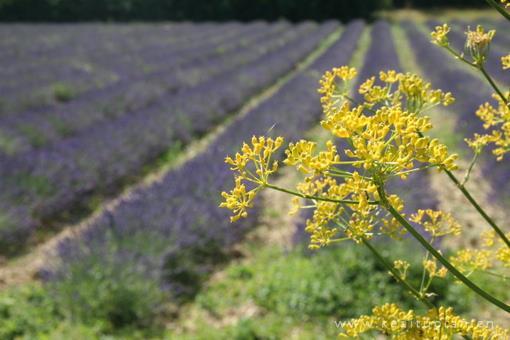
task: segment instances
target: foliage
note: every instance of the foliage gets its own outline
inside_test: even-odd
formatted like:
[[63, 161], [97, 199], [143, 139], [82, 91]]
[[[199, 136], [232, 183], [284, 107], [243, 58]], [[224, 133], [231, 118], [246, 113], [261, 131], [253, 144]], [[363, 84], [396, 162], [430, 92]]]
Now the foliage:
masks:
[[0, 20], [29, 21], [44, 21], [125, 20], [192, 20], [196, 21], [213, 20], [239, 20], [244, 21], [260, 19], [273, 20], [284, 18], [294, 21], [309, 19], [320, 20], [333, 18], [343, 20], [362, 17], [368, 18], [376, 11], [383, 9], [407, 7], [431, 8], [442, 7], [479, 7], [485, 4], [479, 0], [367, 0], [358, 2], [327, 0], [278, 0], [274, 1], [262, 0], [247, 1], [235, 0], [197, 0], [193, 1], [179, 0], [81, 0], [77, 1], [65, 0], [56, 1], [52, 0], [37, 1], [33, 0], [5, 0], [0, 2]]
[[[249, 339], [256, 338], [273, 339], [288, 338], [292, 333], [300, 339], [315, 338], [332, 338], [338, 330], [334, 324], [334, 320], [341, 320], [370, 312], [370, 305], [374, 303], [382, 303], [396, 299], [408, 307], [419, 307], [418, 303], [413, 297], [399, 289], [394, 283], [393, 279], [386, 274], [386, 269], [372, 257], [369, 250], [352, 245], [325, 248], [322, 252], [311, 252], [298, 249], [288, 252], [270, 246], [252, 244], [249, 251], [254, 254], [237, 263], [228, 266], [217, 279], [212, 280], [197, 296], [193, 305], [184, 309], [183, 315], [170, 328], [179, 328], [191, 323], [193, 328], [169, 333], [181, 339], [223, 339], [228, 338]], [[459, 311], [467, 311], [475, 302], [474, 297], [466, 288], [448, 279], [440, 282], [439, 291], [444, 303], [452, 303]], [[415, 254], [410, 275], [414, 280], [420, 280], [419, 263], [419, 255]], [[393, 249], [392, 256], [397, 257], [410, 251], [410, 243], [405, 243]], [[232, 319], [234, 315], [238, 317], [235, 321], [222, 321]], [[252, 311], [244, 315], [243, 310]]]
[[56, 101], [61, 102], [67, 102], [71, 100], [74, 96], [75, 95], [73, 89], [66, 84], [64, 83], [57, 83], [52, 86], [53, 95]]
[[152, 280], [148, 280], [148, 274], [141, 269], [134, 269], [122, 265], [122, 260], [112, 258], [106, 262], [104, 258], [100, 261], [91, 257], [89, 262], [70, 265], [66, 277], [48, 283], [48, 290], [54, 293], [54, 297], [62, 311], [68, 319], [75, 320], [88, 325], [98, 325], [103, 332], [113, 332], [127, 328], [132, 329], [147, 327], [153, 325], [154, 318], [166, 297], [159, 286]]
[[32, 286], [24, 286], [1, 292], [0, 297], [0, 338], [5, 339], [11, 339], [36, 332], [42, 333], [51, 331], [56, 325], [62, 316], [50, 294], [42, 287], [37, 284]]
[[0, 19], [7, 20], [51, 21], [116, 20], [192, 20], [196, 21], [213, 20], [230, 20], [234, 19], [245, 21], [258, 19], [273, 20], [284, 18], [295, 21], [307, 19], [323, 20], [328, 18], [345, 19], [364, 17], [368, 17], [376, 10], [387, 8], [392, 0], [368, 0], [359, 2], [327, 0], [279, 0], [275, 1], [261, 0], [248, 1], [236, 0], [197, 0], [193, 1], [179, 0], [79, 0], [62, 0], [58, 1], [50, 0], [39, 1], [33, 0], [16, 0], [0, 5]]
[[[101, 319], [102, 315], [98, 314], [93, 323], [77, 317], [71, 318], [67, 315], [69, 313], [68, 306], [61, 304], [51, 287], [37, 284], [26, 284], [15, 288], [9, 288], [0, 292], [0, 337], [7, 340], [14, 339], [42, 339], [46, 340], [61, 339], [97, 339], [102, 338], [106, 335], [111, 335], [111, 338], [133, 339], [142, 338], [146, 336], [158, 334], [161, 330], [155, 325], [143, 330], [135, 327], [123, 328], [113, 328], [105, 327], [111, 320]], [[132, 300], [130, 296], [124, 296], [127, 303]], [[104, 293], [112, 293], [111, 290]]]

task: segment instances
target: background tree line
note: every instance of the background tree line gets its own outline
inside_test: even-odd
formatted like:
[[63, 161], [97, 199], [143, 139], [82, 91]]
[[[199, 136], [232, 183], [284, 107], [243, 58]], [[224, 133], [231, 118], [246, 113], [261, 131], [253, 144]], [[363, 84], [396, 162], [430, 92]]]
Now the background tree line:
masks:
[[484, 2], [480, 0], [363, 0], [359, 1], [347, 0], [0, 0], [0, 20], [5, 21], [137, 21], [184, 20], [202, 21], [211, 20], [237, 20], [246, 21], [258, 19], [269, 20], [275, 20], [285, 18], [292, 21], [296, 21], [308, 19], [317, 20], [335, 19], [346, 20], [353, 18], [369, 18], [376, 11], [384, 9], [407, 7], [411, 6], [420, 8], [444, 6], [456, 7], [483, 6]]

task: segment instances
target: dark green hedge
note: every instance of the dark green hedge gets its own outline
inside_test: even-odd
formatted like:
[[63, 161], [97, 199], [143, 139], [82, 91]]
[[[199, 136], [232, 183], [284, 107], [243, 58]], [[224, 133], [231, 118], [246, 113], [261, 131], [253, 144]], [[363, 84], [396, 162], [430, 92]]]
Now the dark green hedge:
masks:
[[273, 20], [284, 18], [294, 21], [307, 19], [322, 20], [333, 18], [343, 20], [360, 17], [369, 18], [373, 12], [378, 10], [412, 5], [425, 7], [436, 6], [464, 6], [483, 5], [484, 0], [362, 0], [358, 1], [348, 0], [0, 0], [0, 21], [99, 21], [116, 20], [120, 21], [141, 20], [192, 20], [196, 21], [215, 20], [240, 20], [247, 21], [257, 19]]

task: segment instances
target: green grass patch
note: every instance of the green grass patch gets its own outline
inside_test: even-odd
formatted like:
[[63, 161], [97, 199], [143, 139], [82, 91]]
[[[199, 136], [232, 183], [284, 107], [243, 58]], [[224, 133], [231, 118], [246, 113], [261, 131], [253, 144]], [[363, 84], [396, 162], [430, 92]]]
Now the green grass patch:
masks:
[[75, 91], [74, 90], [70, 85], [63, 83], [60, 82], [53, 85], [52, 84], [51, 91], [54, 99], [58, 102], [67, 102], [73, 99], [75, 95]]
[[[343, 320], [367, 313], [375, 306], [387, 302], [395, 302], [406, 308], [424, 309], [415, 299], [402, 290], [365, 248], [352, 244], [346, 244], [336, 247], [329, 247], [313, 253], [296, 249], [288, 252], [268, 246], [252, 245], [253, 258], [230, 265], [200, 293], [177, 322], [169, 327], [176, 330], [168, 335], [186, 339], [280, 339], [294, 336], [298, 339], [330, 338], [339, 333], [334, 321]], [[433, 290], [439, 293], [437, 302], [453, 306], [460, 312], [466, 312], [475, 297], [462, 286], [455, 284], [450, 279], [435, 282]], [[418, 285], [421, 278], [420, 256], [408, 245], [397, 245], [384, 254], [392, 259], [411, 257], [413, 265], [410, 272], [411, 281]]]

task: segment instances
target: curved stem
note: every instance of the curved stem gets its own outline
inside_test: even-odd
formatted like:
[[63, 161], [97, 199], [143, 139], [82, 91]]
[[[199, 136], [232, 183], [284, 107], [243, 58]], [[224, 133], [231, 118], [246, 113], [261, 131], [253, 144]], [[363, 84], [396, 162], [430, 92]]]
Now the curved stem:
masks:
[[[326, 197], [322, 197], [310, 195], [303, 194], [299, 192], [294, 191], [279, 187], [272, 185], [268, 183], [264, 183], [263, 186], [269, 188], [296, 196], [307, 199], [315, 200], [319, 201], [323, 201], [342, 204], [353, 204], [351, 205], [359, 204], [359, 201], [351, 200], [344, 200], [334, 199]], [[375, 201], [369, 201], [368, 204], [373, 205], [377, 205], [381, 202]]]
[[478, 68], [484, 76], [489, 83], [497, 93], [502, 100], [506, 105], [509, 105], [509, 101], [508, 100], [503, 93], [498, 87], [494, 81], [490, 76], [485, 69], [486, 68], [482, 65], [481, 64]]
[[496, 92], [506, 105], [510, 105], [508, 100], [492, 78], [488, 73], [483, 65], [484, 64], [475, 63], [471, 62], [466, 59], [460, 54], [449, 46], [444, 46], [444, 48], [457, 58], [457, 59], [478, 70], [479, 70], [491, 86]]
[[476, 293], [486, 300], [510, 314], [510, 306], [488, 293], [473, 282], [458, 270], [421, 235], [390, 203], [387, 199], [383, 186], [379, 185], [377, 187], [382, 204], [391, 215], [433, 256], [459, 280]]
[[462, 181], [461, 186], [464, 187], [465, 185], [469, 180], [471, 173], [478, 158], [479, 154], [479, 152], [475, 152], [467, 170]]
[[508, 12], [497, 3], [496, 1], [492, 0], [486, 0], [487, 3], [494, 8], [504, 17], [508, 20], [510, 21], [510, 13]]
[[505, 243], [510, 248], [510, 240], [506, 236], [504, 232], [500, 229], [494, 221], [483, 209], [478, 203], [471, 195], [467, 189], [463, 186], [452, 172], [447, 169], [443, 168], [443, 170], [454, 184], [456, 185], [466, 198], [471, 204], [478, 212], [489, 224], [492, 228]]
[[400, 277], [399, 273], [395, 270], [391, 264], [386, 261], [386, 260], [368, 240], [363, 239], [363, 243], [372, 253], [383, 265], [402, 286], [406, 289], [419, 300], [423, 303], [428, 307], [432, 309], [436, 309], [436, 306], [407, 282], [407, 281]]

